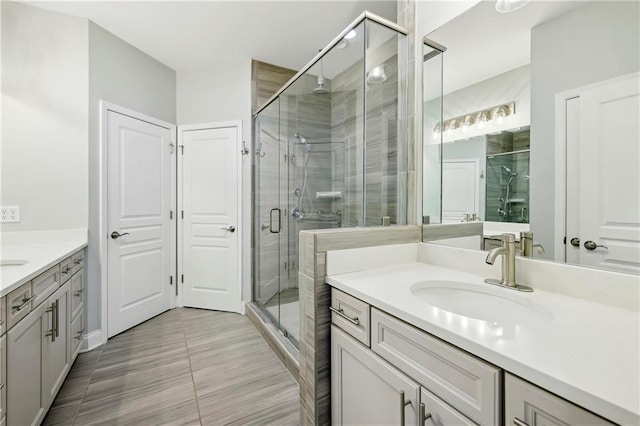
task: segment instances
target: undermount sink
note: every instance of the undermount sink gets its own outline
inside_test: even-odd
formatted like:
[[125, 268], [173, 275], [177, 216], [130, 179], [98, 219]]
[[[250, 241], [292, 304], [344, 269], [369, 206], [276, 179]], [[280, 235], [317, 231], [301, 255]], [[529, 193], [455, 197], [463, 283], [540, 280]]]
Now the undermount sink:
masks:
[[0, 267], [23, 266], [29, 262], [27, 260], [19, 259], [0, 259]]
[[496, 288], [489, 286], [483, 289], [483, 284], [475, 284], [457, 281], [437, 280], [430, 280], [416, 283], [411, 286], [410, 291], [415, 297], [429, 305], [451, 313], [466, 317], [503, 325], [515, 325], [538, 320], [553, 319], [553, 314], [550, 310], [536, 302], [527, 299], [526, 295], [515, 293], [507, 289]]

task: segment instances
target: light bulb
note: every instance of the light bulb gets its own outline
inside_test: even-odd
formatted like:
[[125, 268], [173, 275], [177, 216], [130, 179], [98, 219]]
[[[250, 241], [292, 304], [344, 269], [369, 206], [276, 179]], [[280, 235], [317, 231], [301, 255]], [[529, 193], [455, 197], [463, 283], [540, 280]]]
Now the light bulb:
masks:
[[477, 122], [478, 129], [485, 129], [488, 123], [488, 118], [486, 113], [485, 112], [481, 112], [479, 115]]
[[505, 111], [503, 107], [499, 107], [496, 112], [494, 120], [497, 125], [502, 125], [504, 122], [506, 115]]

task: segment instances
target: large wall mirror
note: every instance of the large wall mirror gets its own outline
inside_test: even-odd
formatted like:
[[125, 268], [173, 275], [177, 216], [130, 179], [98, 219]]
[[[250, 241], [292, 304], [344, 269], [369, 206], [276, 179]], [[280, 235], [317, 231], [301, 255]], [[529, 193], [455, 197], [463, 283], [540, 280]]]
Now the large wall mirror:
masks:
[[496, 246], [490, 236], [504, 232], [532, 232], [536, 243], [543, 247], [533, 252], [535, 257], [636, 274], [640, 274], [640, 82], [640, 1], [532, 1], [512, 13], [498, 13], [495, 1], [483, 0], [426, 36], [423, 51], [423, 221], [431, 224], [483, 222], [484, 238], [480, 239], [479, 249]]

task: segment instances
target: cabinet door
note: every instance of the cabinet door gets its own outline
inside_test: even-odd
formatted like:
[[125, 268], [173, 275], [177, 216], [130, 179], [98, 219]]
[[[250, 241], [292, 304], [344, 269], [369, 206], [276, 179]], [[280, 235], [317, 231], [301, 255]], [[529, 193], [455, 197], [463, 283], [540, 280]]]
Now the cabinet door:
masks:
[[71, 335], [70, 333], [71, 341], [71, 351], [72, 357], [71, 364], [75, 360], [81, 348], [84, 331], [84, 313], [82, 309], [75, 317], [72, 321], [71, 326]]
[[6, 336], [3, 336], [0, 340], [0, 419], [4, 418], [6, 414], [6, 393], [7, 389], [6, 384]]
[[43, 391], [43, 365], [42, 361], [44, 336], [47, 332], [43, 314], [47, 307], [45, 302], [33, 311], [12, 328], [7, 334], [7, 423], [13, 425], [28, 425], [40, 423], [45, 413], [46, 403]]
[[588, 426], [613, 425], [607, 421], [565, 400], [519, 378], [510, 374], [505, 373], [505, 424], [523, 426], [558, 426], [575, 425]]
[[61, 287], [45, 302], [49, 307], [50, 312], [45, 315], [47, 327], [49, 336], [44, 336], [45, 390], [47, 401], [52, 402], [62, 384], [70, 366], [71, 357], [70, 334], [70, 284], [66, 283]]
[[331, 329], [331, 345], [332, 349], [331, 360], [331, 383], [332, 425], [417, 425], [420, 390], [420, 386], [385, 361], [338, 328], [332, 324]]

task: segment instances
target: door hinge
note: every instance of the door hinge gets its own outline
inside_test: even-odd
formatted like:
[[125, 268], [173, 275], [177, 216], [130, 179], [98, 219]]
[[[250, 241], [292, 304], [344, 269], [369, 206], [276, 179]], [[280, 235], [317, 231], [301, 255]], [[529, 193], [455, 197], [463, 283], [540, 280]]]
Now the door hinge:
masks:
[[181, 213], [181, 218], [184, 219], [184, 210], [182, 210]]
[[172, 221], [173, 217], [173, 212], [174, 211], [170, 210], [170, 218]]
[[171, 274], [170, 279], [170, 285], [173, 285], [173, 277]]
[[181, 283], [184, 283], [184, 274], [181, 274]]

